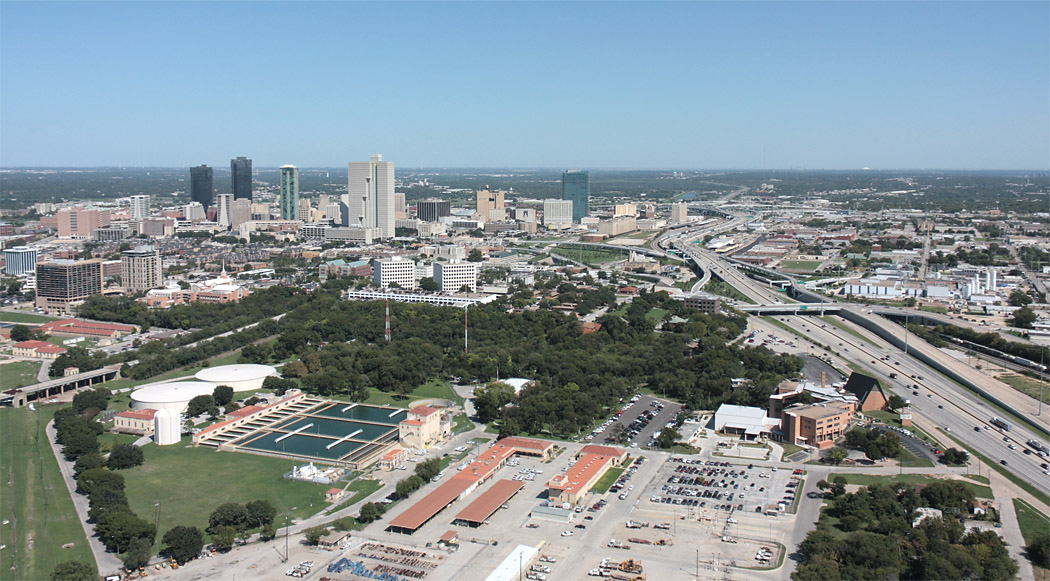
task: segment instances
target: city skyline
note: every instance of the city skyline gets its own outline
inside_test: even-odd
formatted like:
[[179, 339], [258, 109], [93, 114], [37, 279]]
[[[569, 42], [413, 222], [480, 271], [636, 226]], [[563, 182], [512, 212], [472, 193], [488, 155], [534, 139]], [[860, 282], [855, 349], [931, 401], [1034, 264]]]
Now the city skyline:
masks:
[[[1046, 169], [1050, 155], [1050, 36], [1047, 3], [338, 3], [4, 3], [0, 20], [0, 167], [190, 167], [245, 151], [260, 167], [276, 167], [295, 159], [299, 167], [332, 167], [384, 151], [405, 167], [833, 169]], [[264, 69], [291, 66], [305, 88], [294, 95], [266, 90]], [[187, 92], [177, 72], [189, 70], [211, 85], [208, 91]], [[273, 38], [272, 22], [310, 34]], [[260, 121], [296, 113], [294, 129]], [[235, 55], [247, 64], [231, 76], [227, 61]], [[340, 75], [346, 62], [356, 62], [355, 75]], [[375, 58], [361, 59], [376, 45], [385, 47]], [[370, 91], [360, 91], [356, 79], [369, 79]], [[346, 22], [355, 22], [355, 35], [344, 35]]]

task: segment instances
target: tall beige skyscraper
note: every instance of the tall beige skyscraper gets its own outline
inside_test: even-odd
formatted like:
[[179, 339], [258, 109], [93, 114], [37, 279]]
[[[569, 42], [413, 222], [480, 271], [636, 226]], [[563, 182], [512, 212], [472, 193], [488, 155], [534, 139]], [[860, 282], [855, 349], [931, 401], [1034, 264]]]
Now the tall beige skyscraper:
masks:
[[678, 224], [687, 221], [688, 213], [688, 206], [686, 202], [677, 202], [671, 204], [671, 223]]
[[244, 223], [252, 220], [252, 200], [245, 198], [240, 199], [235, 199], [230, 206], [230, 226], [234, 229], [240, 231], [241, 227]]
[[349, 162], [348, 167], [348, 192], [344, 201], [349, 209], [349, 221], [351, 226], [376, 229], [376, 238], [388, 238], [394, 236], [395, 229], [394, 184], [395, 173], [394, 162], [382, 162], [382, 155], [372, 155], [368, 162]]
[[123, 285], [126, 289], [134, 291], [145, 291], [160, 286], [162, 282], [162, 264], [160, 252], [154, 246], [141, 246], [136, 248], [123, 251], [121, 256]]
[[500, 190], [491, 190], [487, 189], [476, 191], [476, 211], [475, 215], [476, 219], [487, 221], [500, 221], [506, 219], [505, 198], [505, 192]]
[[400, 219], [408, 219], [406, 197], [405, 193], [401, 192], [402, 193], [395, 192], [394, 196], [395, 212], [395, 220]]
[[216, 223], [220, 226], [229, 228], [232, 224], [232, 203], [234, 198], [234, 194], [220, 194], [216, 196], [217, 213], [216, 211]]

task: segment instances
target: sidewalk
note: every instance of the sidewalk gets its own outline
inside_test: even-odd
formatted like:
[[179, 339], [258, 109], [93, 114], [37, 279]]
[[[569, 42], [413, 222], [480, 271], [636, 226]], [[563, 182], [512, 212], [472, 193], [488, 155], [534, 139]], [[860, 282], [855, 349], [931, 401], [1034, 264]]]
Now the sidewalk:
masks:
[[86, 496], [76, 493], [76, 483], [73, 477], [73, 464], [66, 461], [56, 440], [57, 436], [53, 420], [46, 427], [46, 434], [56, 459], [81, 523], [84, 529], [90, 547], [93, 553], [98, 570], [101, 576], [119, 573], [123, 567], [123, 563], [116, 555], [107, 552], [104, 546], [95, 534], [92, 526], [88, 522], [88, 516], [89, 502]]

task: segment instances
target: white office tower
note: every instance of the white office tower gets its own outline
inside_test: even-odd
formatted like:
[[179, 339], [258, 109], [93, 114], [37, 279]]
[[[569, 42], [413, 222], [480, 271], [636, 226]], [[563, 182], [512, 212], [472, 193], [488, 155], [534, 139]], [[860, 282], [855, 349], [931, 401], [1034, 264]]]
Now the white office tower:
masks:
[[203, 221], [206, 217], [206, 211], [203, 205], [199, 202], [192, 202], [184, 206], [183, 212], [186, 220], [192, 222]]
[[38, 255], [38, 250], [24, 246], [11, 247], [4, 250], [5, 258], [5, 274], [16, 276], [35, 272]]
[[280, 215], [282, 220], [295, 220], [299, 218], [299, 172], [298, 168], [292, 165], [285, 165], [280, 167]]
[[129, 199], [131, 200], [130, 209], [130, 220], [137, 220], [145, 218], [150, 215], [150, 195], [134, 195]]
[[478, 263], [452, 261], [454, 262], [448, 263], [435, 262], [434, 267], [434, 280], [438, 285], [441, 292], [452, 293], [460, 292], [466, 286], [470, 292], [476, 292], [478, 275]]
[[376, 284], [384, 288], [389, 288], [392, 284], [396, 283], [399, 288], [410, 289], [415, 288], [416, 284], [415, 271], [415, 262], [401, 257], [394, 257], [396, 258], [375, 261], [373, 269], [373, 277]]
[[688, 205], [684, 202], [671, 203], [671, 222], [675, 224], [685, 223], [688, 219]]
[[216, 196], [217, 213], [216, 211], [216, 223], [220, 226], [229, 228], [232, 224], [232, 203], [234, 198], [234, 194], [220, 194]]
[[573, 212], [573, 202], [569, 200], [546, 199], [543, 203], [543, 208], [544, 212], [543, 223], [545, 225], [565, 224], [567, 223], [571, 224]]
[[369, 162], [349, 162], [348, 167], [348, 190], [345, 201], [349, 209], [350, 226], [376, 229], [376, 238], [387, 238], [395, 236], [395, 208], [394, 187], [395, 171], [393, 162], [382, 162], [382, 155], [372, 155]]

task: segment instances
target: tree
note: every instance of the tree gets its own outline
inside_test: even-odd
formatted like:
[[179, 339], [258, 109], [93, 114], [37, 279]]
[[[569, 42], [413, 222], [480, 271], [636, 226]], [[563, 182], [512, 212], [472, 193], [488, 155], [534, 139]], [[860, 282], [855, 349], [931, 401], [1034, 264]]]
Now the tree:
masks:
[[233, 400], [234, 391], [232, 387], [225, 385], [220, 385], [215, 387], [212, 395], [215, 406], [225, 406]]
[[673, 448], [679, 437], [679, 433], [673, 428], [665, 426], [659, 433], [657, 437], [657, 445], [662, 449], [668, 449]]
[[951, 465], [960, 465], [965, 464], [969, 461], [969, 456], [968, 452], [955, 448], [949, 448], [944, 450], [940, 458], [941, 462]]
[[214, 397], [211, 395], [200, 395], [191, 399], [188, 404], [186, 415], [189, 417], [195, 417], [207, 412], [216, 407]]
[[1008, 301], [1011, 306], [1022, 307], [1032, 304], [1033, 300], [1027, 293], [1019, 289], [1015, 289], [1009, 296]]
[[123, 490], [125, 486], [124, 477], [105, 468], [99, 467], [86, 470], [80, 474], [77, 480], [77, 484], [79, 489], [89, 496], [102, 489]]
[[467, 260], [469, 262], [482, 262], [484, 259], [482, 252], [478, 249], [474, 248], [468, 255]]
[[56, 565], [50, 576], [50, 581], [97, 581], [98, 575], [94, 565], [77, 561], [66, 561]]
[[901, 409], [907, 405], [906, 401], [901, 397], [895, 394], [890, 396], [888, 402], [888, 406], [891, 410], [895, 411]]
[[322, 537], [327, 533], [327, 528], [323, 526], [317, 526], [306, 529], [303, 533], [308, 544], [313, 545], [317, 545]]
[[435, 477], [439, 473], [441, 468], [439, 458], [431, 458], [416, 465], [414, 471], [423, 481], [428, 481]]
[[126, 510], [114, 509], [106, 512], [99, 517], [96, 527], [96, 531], [99, 535], [100, 539], [109, 551], [118, 553], [127, 551], [131, 545], [131, 541], [136, 538], [147, 538], [151, 544], [156, 533], [154, 525], [138, 517]]
[[183, 564], [196, 557], [202, 551], [204, 544], [202, 531], [195, 527], [179, 525], [171, 529], [163, 536], [162, 542], [167, 546], [162, 553], [175, 559], [179, 564]]
[[273, 376], [267, 376], [263, 382], [263, 389], [267, 390], [271, 390], [278, 395], [283, 395], [290, 389], [298, 389], [299, 385], [296, 381], [289, 379], [285, 379]]
[[474, 391], [475, 398], [474, 403], [480, 422], [487, 423], [499, 418], [502, 408], [513, 400], [515, 394], [512, 386], [503, 382], [493, 382], [483, 387], [477, 387]]
[[110, 396], [109, 390], [103, 389], [87, 389], [79, 392], [73, 397], [72, 404], [72, 408], [76, 413], [81, 414], [85, 411], [92, 408], [100, 410], [106, 409]]
[[845, 449], [836, 446], [829, 450], [827, 455], [828, 461], [834, 465], [839, 465], [844, 460], [848, 457], [848, 453]]
[[1036, 314], [1028, 305], [1015, 311], [1012, 321], [1012, 325], [1018, 328], [1031, 329], [1037, 318]]
[[30, 340], [32, 336], [31, 330], [26, 325], [17, 324], [11, 328], [10, 335], [11, 340], [15, 342], [21, 342]]
[[105, 461], [99, 453], [92, 453], [90, 454], [85, 454], [78, 457], [74, 465], [74, 478], [78, 478], [84, 472], [91, 469], [104, 467]]
[[211, 541], [217, 550], [226, 551], [231, 548], [236, 540], [238, 532], [237, 529], [231, 526], [220, 526], [213, 529], [209, 529]]
[[244, 505], [232, 502], [227, 502], [216, 508], [209, 517], [209, 523], [208, 532], [213, 534], [218, 528], [226, 526], [232, 527], [237, 530], [245, 528], [249, 525], [249, 514]]
[[308, 371], [304, 363], [300, 360], [293, 360], [295, 361], [290, 361], [284, 364], [282, 368], [282, 375], [287, 378], [300, 378], [306, 375]]
[[1040, 567], [1045, 569], [1050, 568], [1050, 534], [1043, 534], [1034, 538], [1025, 548], [1031, 561]]
[[425, 277], [420, 279], [419, 283], [419, 287], [421, 290], [434, 292], [440, 290], [439, 286], [436, 282], [433, 277]]
[[876, 461], [882, 458], [883, 456], [882, 452], [876, 442], [870, 442], [867, 446], [865, 450], [865, 455], [869, 460]]
[[271, 523], [270, 523], [263, 526], [260, 533], [260, 540], [271, 540], [275, 538], [277, 533], [276, 527]]
[[153, 543], [151, 539], [140, 537], [131, 539], [128, 549], [123, 558], [123, 563], [126, 568], [130, 570], [135, 570], [146, 565], [149, 561], [152, 555], [152, 547]]
[[247, 520], [251, 527], [261, 527], [273, 523], [277, 513], [276, 509], [268, 501], [262, 500], [254, 500], [247, 503], [245, 507], [248, 514]]
[[117, 443], [111, 451], [107, 463], [107, 467], [112, 470], [117, 469], [126, 469], [144, 464], [144, 453], [142, 449], [132, 444], [122, 443]]
[[369, 523], [381, 518], [385, 511], [385, 507], [380, 503], [370, 503], [372, 502], [363, 504], [357, 519], [362, 523]]

